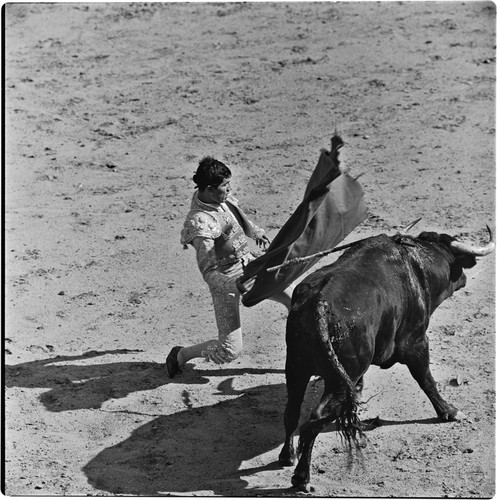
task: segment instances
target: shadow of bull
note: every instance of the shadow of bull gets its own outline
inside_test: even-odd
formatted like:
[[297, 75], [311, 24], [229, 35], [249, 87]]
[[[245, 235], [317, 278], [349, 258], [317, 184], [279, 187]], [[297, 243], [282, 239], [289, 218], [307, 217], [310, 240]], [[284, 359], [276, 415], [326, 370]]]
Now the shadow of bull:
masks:
[[[102, 451], [83, 468], [90, 484], [94, 487], [112, 494], [137, 495], [152, 495], [185, 494], [193, 492], [229, 496], [277, 496], [289, 488], [261, 490], [250, 488], [244, 477], [266, 470], [281, 469], [275, 460], [270, 463], [246, 470], [239, 470], [243, 462], [278, 448], [283, 442], [282, 410], [286, 399], [286, 384], [256, 386], [246, 390], [238, 397], [209, 406], [188, 409], [169, 415], [159, 417], [136, 429], [128, 439]], [[280, 483], [289, 486], [289, 475], [284, 473]]]

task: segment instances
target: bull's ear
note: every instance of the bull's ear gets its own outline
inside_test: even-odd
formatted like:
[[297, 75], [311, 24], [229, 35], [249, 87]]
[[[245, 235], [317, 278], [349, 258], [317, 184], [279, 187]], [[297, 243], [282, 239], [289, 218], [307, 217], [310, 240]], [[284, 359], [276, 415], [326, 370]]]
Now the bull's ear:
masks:
[[455, 264], [460, 266], [463, 268], [471, 268], [475, 266], [476, 264], [476, 258], [474, 255], [466, 254], [461, 254], [456, 256]]
[[463, 272], [463, 268], [471, 268], [476, 265], [476, 260], [475, 256], [467, 254], [461, 254], [457, 256], [456, 255], [455, 259], [450, 268], [450, 277], [451, 281], [456, 282], [460, 277]]

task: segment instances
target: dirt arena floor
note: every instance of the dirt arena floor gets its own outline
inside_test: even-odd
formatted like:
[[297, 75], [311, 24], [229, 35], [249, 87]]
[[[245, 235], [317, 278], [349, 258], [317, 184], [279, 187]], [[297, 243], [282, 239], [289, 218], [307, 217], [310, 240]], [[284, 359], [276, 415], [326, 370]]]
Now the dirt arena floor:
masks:
[[[41, 3], [4, 5], [5, 65], [5, 302], [4, 365], [5, 494], [18, 496], [63, 495], [303, 496], [291, 488], [292, 468], [281, 468], [276, 461], [284, 438], [282, 415], [285, 404], [285, 309], [268, 301], [242, 311], [245, 351], [234, 363], [220, 367], [203, 361], [188, 364], [182, 376], [170, 381], [163, 365], [170, 348], [216, 337], [211, 298], [197, 268], [193, 249], [183, 250], [178, 239], [194, 188], [191, 178], [200, 158], [210, 154], [226, 162], [233, 171], [233, 190], [249, 216], [273, 237], [298, 205], [321, 148], [328, 148], [335, 127], [347, 143], [341, 155], [343, 169], [361, 177], [370, 217], [347, 237], [344, 243], [380, 233], [393, 234], [418, 217], [423, 217], [413, 231], [437, 230], [474, 242], [487, 241], [486, 224], [495, 229], [495, 4], [489, 2], [179, 3]], [[361, 419], [380, 418], [382, 425], [368, 432], [363, 464], [348, 467], [347, 452], [332, 428], [318, 436], [313, 455], [311, 497], [492, 497], [495, 492], [495, 261], [492, 254], [467, 271], [467, 285], [435, 311], [429, 330], [433, 374], [443, 395], [469, 417], [460, 423], [439, 423], [431, 405], [403, 365], [382, 371], [372, 366], [367, 375]], [[321, 388], [319, 382], [310, 385], [302, 418], [306, 418]], [[317, 266], [334, 262], [333, 253]]]

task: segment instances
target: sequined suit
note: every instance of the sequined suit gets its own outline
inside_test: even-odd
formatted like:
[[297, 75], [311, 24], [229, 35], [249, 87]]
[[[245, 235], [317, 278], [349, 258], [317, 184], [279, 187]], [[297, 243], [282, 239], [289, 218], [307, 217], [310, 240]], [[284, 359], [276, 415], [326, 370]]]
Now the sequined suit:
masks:
[[248, 248], [247, 238], [262, 238], [264, 231], [248, 220], [239, 207], [236, 199], [229, 194], [226, 202], [219, 205], [205, 203], [199, 200], [196, 192], [193, 197], [190, 210], [186, 218], [181, 235], [181, 243], [186, 247], [191, 244], [196, 250], [198, 267], [211, 292], [218, 331], [218, 338], [210, 341], [208, 347], [202, 354], [208, 359], [218, 363], [231, 362], [242, 353], [243, 346], [240, 316], [240, 293], [235, 282], [243, 273], [243, 265], [254, 258]]

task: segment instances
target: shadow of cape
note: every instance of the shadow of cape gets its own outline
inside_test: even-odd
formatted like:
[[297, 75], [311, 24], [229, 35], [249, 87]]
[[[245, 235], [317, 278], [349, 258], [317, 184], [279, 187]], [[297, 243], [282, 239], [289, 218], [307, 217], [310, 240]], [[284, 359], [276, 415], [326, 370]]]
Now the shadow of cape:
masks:
[[[253, 387], [246, 390], [238, 397], [209, 406], [188, 409], [174, 414], [161, 416], [136, 429], [128, 439], [102, 451], [83, 468], [90, 484], [96, 488], [113, 494], [136, 495], [167, 495], [172, 493], [207, 492], [224, 496], [277, 496], [290, 489], [286, 488], [268, 490], [246, 489], [248, 484], [243, 477], [266, 470], [281, 469], [277, 462], [262, 465], [246, 471], [239, 470], [243, 462], [275, 449], [283, 443], [284, 434], [282, 411], [286, 403], [286, 384]], [[290, 487], [290, 470], [280, 481]]]

